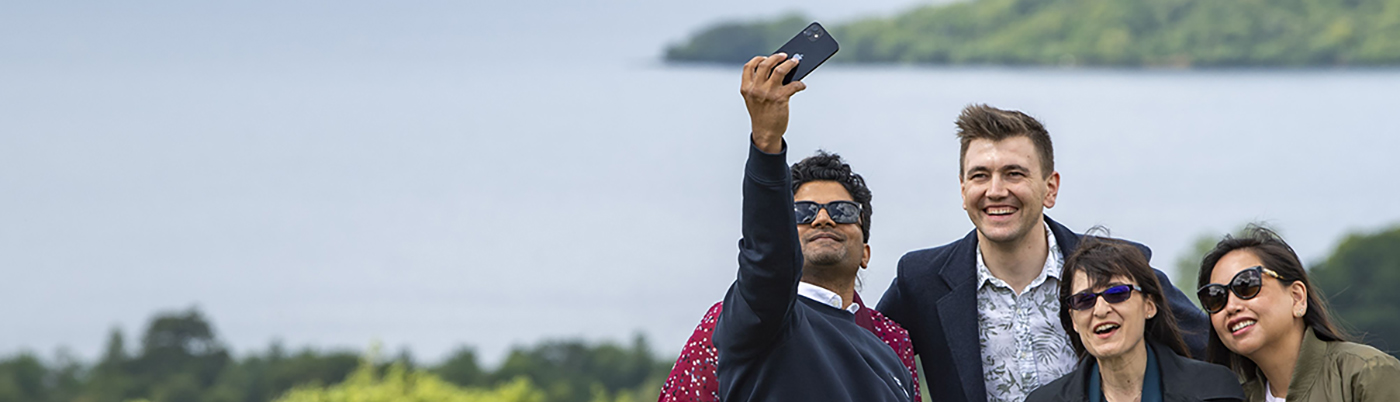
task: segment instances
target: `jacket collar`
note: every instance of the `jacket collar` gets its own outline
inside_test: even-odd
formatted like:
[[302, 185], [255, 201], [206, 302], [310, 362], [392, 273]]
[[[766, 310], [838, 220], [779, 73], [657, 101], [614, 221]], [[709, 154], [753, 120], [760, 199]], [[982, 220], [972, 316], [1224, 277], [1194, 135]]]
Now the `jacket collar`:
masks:
[[[1154, 342], [1148, 341], [1158, 367], [1162, 386], [1163, 400], [1208, 400], [1237, 398], [1240, 391], [1236, 388], [1226, 387], [1235, 383], [1231, 381], [1220, 381], [1215, 378], [1209, 378], [1210, 373], [1194, 370], [1186, 366], [1192, 361], [1188, 358], [1176, 354], [1170, 347]], [[1096, 361], [1093, 356], [1087, 355], [1080, 361], [1075, 370], [1065, 376], [1069, 380], [1063, 383], [1064, 387], [1059, 390], [1060, 401], [1088, 401], [1087, 390], [1089, 383], [1089, 376]]]
[[[943, 329], [958, 377], [961, 381], [964, 395], [969, 402], [987, 401], [977, 324], [978, 318], [976, 295], [976, 265], [978, 241], [977, 232], [975, 228], [961, 240], [954, 243], [948, 258], [938, 273], [950, 291], [937, 302], [938, 315], [943, 318]], [[1045, 215], [1044, 220], [1054, 235], [1062, 253], [1068, 256], [1079, 243], [1079, 235]]]
[[1212, 378], [1210, 373], [1199, 369], [1193, 370], [1186, 365], [1196, 362], [1188, 358], [1177, 354], [1169, 347], [1155, 342], [1151, 344], [1160, 369], [1164, 400], [1182, 399], [1187, 400], [1208, 400], [1237, 398], [1240, 393], [1237, 381], [1220, 381], [1216, 378]]
[[[1305, 331], [1297, 360], [1294, 367], [1288, 389], [1288, 395], [1309, 395], [1312, 387], [1321, 374], [1323, 367], [1322, 361], [1327, 352], [1328, 342], [1324, 341], [1317, 337], [1312, 328], [1308, 327]], [[1265, 377], [1257, 366], [1253, 372], [1245, 374], [1247, 392], [1255, 393], [1260, 392], [1270, 392], [1265, 385]]]
[[[956, 244], [950, 264], [945, 265], [940, 274], [950, 289], [956, 289], [961, 285], [977, 279], [976, 266], [978, 247], [978, 240], [977, 231], [975, 228]], [[1066, 257], [1073, 252], [1080, 241], [1080, 235], [1073, 232], [1068, 228], [1052, 219], [1047, 215], [1042, 217], [1050, 230], [1062, 254]]]

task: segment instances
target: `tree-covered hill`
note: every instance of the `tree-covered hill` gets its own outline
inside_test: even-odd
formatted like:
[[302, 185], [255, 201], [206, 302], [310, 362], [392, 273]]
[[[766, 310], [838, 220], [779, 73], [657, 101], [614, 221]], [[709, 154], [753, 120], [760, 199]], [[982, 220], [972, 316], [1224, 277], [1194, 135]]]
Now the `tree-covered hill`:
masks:
[[[1206, 67], [1221, 66], [1376, 66], [1400, 64], [1400, 0], [972, 0], [964, 2], [923, 6], [890, 16], [843, 22], [823, 22], [842, 46], [833, 61], [872, 63], [1136, 66]], [[668, 47], [664, 59], [674, 62], [740, 62], [759, 54], [767, 54], [798, 32], [809, 20], [797, 14], [771, 20], [720, 23], [703, 29], [681, 43]]]

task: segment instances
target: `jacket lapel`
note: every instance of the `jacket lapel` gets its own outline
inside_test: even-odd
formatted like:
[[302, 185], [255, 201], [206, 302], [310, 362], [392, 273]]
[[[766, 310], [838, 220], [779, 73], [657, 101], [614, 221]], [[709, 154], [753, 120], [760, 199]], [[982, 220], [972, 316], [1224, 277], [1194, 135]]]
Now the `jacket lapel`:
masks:
[[976, 299], [977, 286], [976, 282], [976, 259], [977, 237], [975, 230], [958, 243], [952, 253], [950, 263], [945, 265], [940, 275], [951, 291], [937, 302], [939, 316], [943, 322], [944, 335], [950, 349], [950, 353], [965, 394], [969, 402], [979, 402], [986, 401], [985, 388], [982, 372], [980, 339], [978, 325], [978, 311]]

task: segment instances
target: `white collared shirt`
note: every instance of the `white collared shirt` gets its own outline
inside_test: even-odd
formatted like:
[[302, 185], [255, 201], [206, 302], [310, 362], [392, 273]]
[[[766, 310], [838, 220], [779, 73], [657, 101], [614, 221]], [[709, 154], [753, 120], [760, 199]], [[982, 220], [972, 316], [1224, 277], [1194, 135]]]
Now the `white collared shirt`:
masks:
[[847, 307], [843, 309], [843, 300], [841, 296], [827, 289], [804, 282], [799, 282], [798, 287], [798, 294], [823, 304], [831, 306], [838, 309], [842, 309], [853, 314], [859, 311], [860, 307], [858, 303], [852, 303]]
[[976, 255], [978, 320], [983, 373], [988, 401], [997, 402], [1004, 401], [1021, 402], [1033, 390], [1070, 372], [1077, 361], [1065, 330], [1060, 323], [1058, 289], [1064, 258], [1057, 241], [1047, 222], [1044, 227], [1049, 248], [1043, 270], [1018, 296], [1007, 282], [993, 276], [985, 264], [979, 247]]
[[1275, 397], [1272, 393], [1271, 388], [1266, 378], [1265, 380], [1264, 385], [1264, 394], [1266, 402], [1285, 402], [1286, 398]]

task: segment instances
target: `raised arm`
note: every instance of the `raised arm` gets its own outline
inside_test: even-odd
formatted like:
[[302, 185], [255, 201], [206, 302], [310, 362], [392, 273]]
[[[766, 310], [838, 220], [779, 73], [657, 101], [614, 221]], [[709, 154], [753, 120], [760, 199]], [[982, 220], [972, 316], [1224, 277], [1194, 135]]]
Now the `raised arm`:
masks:
[[795, 302], [797, 285], [801, 277], [802, 259], [793, 212], [793, 195], [783, 139], [788, 119], [788, 98], [805, 87], [800, 81], [782, 86], [782, 77], [798, 63], [780, 55], [756, 57], [744, 66], [741, 90], [748, 108], [753, 131], [743, 186], [742, 221], [742, 238], [739, 243], [739, 274], [725, 297], [723, 310], [715, 330], [714, 341], [723, 359], [750, 357], [763, 352], [790, 327]]

